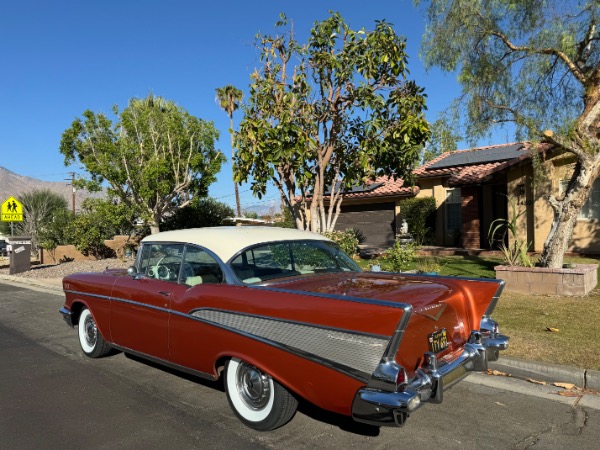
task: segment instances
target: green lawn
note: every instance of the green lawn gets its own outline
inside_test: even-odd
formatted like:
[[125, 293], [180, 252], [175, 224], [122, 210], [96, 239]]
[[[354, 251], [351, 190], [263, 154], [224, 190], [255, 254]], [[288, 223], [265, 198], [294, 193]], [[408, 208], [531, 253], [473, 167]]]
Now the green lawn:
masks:
[[[600, 288], [596, 288], [585, 297], [535, 296], [504, 292], [493, 315], [500, 325], [501, 332], [511, 337], [510, 348], [502, 354], [506, 356], [591, 369], [600, 370], [600, 292]], [[435, 260], [441, 267], [440, 274], [452, 276], [495, 278], [494, 266], [501, 263], [499, 259], [491, 258], [452, 256], [446, 257], [424, 258]], [[600, 263], [599, 258], [584, 258], [570, 257], [565, 259], [565, 263]], [[381, 262], [377, 260], [358, 260], [359, 265], [365, 270], [369, 270], [369, 264]], [[406, 269], [417, 269], [416, 262]], [[548, 331], [553, 328], [559, 331]]]

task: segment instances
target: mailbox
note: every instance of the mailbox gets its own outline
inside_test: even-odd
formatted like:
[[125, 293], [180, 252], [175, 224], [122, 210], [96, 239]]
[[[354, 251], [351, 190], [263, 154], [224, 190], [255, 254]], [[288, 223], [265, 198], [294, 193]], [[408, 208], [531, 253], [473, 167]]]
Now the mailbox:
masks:
[[31, 248], [31, 237], [26, 237], [12, 236], [8, 238], [8, 243], [11, 247], [9, 254], [10, 267], [9, 272], [11, 275], [28, 271], [30, 270]]

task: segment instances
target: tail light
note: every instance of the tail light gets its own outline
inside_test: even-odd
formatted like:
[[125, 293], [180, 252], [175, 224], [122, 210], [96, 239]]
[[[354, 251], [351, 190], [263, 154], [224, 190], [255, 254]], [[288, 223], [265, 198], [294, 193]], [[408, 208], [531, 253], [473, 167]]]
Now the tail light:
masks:
[[408, 382], [408, 378], [406, 370], [404, 368], [400, 368], [400, 369], [397, 374], [396, 381], [397, 392], [401, 392], [405, 390], [407, 386]]

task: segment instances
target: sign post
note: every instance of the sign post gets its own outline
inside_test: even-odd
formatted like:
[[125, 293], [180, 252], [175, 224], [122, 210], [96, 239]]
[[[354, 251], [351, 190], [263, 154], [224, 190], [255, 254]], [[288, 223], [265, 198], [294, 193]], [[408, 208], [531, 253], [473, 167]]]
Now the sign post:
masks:
[[23, 222], [23, 207], [22, 203], [15, 199], [15, 198], [11, 196], [1, 204], [1, 220], [6, 222], [10, 222], [11, 230], [11, 237], [13, 234], [13, 222]]
[[1, 206], [1, 220], [5, 222], [10, 222], [11, 226], [11, 237], [8, 241], [11, 249], [9, 253], [10, 263], [10, 267], [9, 274], [14, 274], [24, 272], [30, 270], [31, 238], [27, 237], [13, 237], [13, 222], [23, 222], [23, 204], [11, 196], [3, 202]]

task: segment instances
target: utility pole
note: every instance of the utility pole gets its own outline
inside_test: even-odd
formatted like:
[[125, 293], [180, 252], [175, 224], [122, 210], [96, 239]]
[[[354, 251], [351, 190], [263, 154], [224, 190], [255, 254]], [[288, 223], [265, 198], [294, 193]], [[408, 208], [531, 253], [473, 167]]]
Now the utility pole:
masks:
[[71, 183], [68, 183], [67, 186], [72, 186], [72, 212], [75, 217], [75, 193], [76, 189], [74, 184], [75, 178], [75, 172], [69, 172], [68, 174], [72, 177], [69, 179], [65, 179], [65, 181], [71, 181]]

